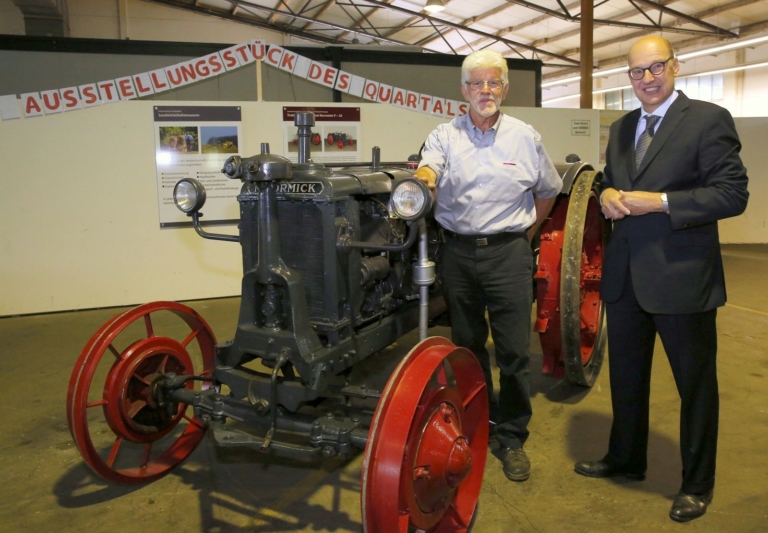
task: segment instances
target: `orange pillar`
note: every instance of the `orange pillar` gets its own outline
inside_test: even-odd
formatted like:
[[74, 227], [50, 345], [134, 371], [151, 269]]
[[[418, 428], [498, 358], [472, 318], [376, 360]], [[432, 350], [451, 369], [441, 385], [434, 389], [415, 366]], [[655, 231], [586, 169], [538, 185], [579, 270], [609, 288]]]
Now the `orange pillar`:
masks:
[[581, 0], [580, 52], [580, 108], [585, 109], [592, 109], [592, 76], [593, 66], [593, 0]]

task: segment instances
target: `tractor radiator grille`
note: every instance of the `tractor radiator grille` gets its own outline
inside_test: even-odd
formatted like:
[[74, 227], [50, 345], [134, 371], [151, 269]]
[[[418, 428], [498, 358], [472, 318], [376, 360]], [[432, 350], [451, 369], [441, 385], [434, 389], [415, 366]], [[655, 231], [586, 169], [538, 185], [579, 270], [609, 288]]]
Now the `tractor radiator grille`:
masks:
[[326, 316], [324, 298], [325, 283], [323, 261], [323, 229], [322, 214], [319, 208], [314, 203], [282, 201], [278, 203], [278, 212], [282, 257], [288, 267], [297, 271], [301, 274], [308, 305], [308, 309], [311, 322], [320, 321]]

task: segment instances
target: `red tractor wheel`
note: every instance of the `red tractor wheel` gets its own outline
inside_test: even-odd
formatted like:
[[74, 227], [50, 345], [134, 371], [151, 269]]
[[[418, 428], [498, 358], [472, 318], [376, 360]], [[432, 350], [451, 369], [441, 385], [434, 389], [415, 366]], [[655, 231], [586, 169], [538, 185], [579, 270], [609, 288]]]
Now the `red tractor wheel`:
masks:
[[342, 140], [338, 140], [336, 144], [337, 146], [340, 150], [344, 148], [344, 142]]
[[331, 133], [329, 133], [326, 138], [328, 145], [333, 145], [335, 141], [335, 136]]
[[[207, 323], [192, 308], [173, 302], [156, 302], [137, 307], [113, 318], [98, 330], [84, 348], [73, 370], [68, 389], [67, 414], [69, 429], [84, 460], [97, 474], [110, 481], [122, 484], [137, 484], [152, 481], [164, 475], [180, 463], [193, 451], [204, 435], [206, 428], [183, 404], [173, 409], [157, 404], [153, 391], [164, 374], [211, 376], [215, 365], [214, 353], [215, 337]], [[189, 380], [185, 386], [192, 389], [195, 383]], [[172, 336], [158, 335], [160, 329]]]
[[311, 140], [312, 144], [315, 145], [320, 145], [321, 143], [321, 139], [320, 134], [316, 133], [312, 135]]
[[570, 383], [585, 386], [593, 385], [601, 369], [606, 343], [605, 312], [599, 294], [604, 248], [610, 234], [610, 222], [602, 217], [597, 194], [594, 187], [598, 172], [586, 171], [579, 174], [568, 197], [559, 199], [542, 231], [537, 273], [537, 317], [535, 329], [539, 333], [544, 357], [544, 372], [551, 372], [557, 377], [565, 376]]
[[413, 529], [437, 532], [459, 532], [467, 530], [475, 510], [481, 487], [487, 453], [489, 408], [486, 386], [480, 365], [469, 350], [455, 347], [448, 339], [433, 337], [418, 344], [403, 360], [391, 376], [379, 401], [369, 433], [362, 470], [361, 493], [363, 528], [365, 533], [405, 533]]

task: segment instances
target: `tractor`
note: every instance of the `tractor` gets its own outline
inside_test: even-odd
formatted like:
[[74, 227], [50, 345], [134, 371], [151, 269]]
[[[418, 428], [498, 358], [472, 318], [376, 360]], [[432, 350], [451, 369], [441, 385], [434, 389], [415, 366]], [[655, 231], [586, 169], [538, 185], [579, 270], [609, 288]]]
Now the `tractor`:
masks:
[[[296, 113], [299, 152], [297, 164], [271, 153], [266, 142], [257, 156], [228, 158], [221, 172], [240, 182], [238, 234], [206, 232], [200, 221], [207, 192], [199, 182], [188, 177], [175, 184], [174, 201], [201, 237], [241, 245], [243, 270], [239, 319], [233, 339], [219, 343], [202, 315], [184, 304], [166, 301], [145, 304], [120, 314], [102, 326], [87, 343], [73, 369], [67, 396], [68, 424], [75, 443], [88, 466], [106, 480], [120, 484], [144, 484], [160, 478], [184, 461], [207, 434], [221, 447], [242, 447], [296, 461], [312, 461], [364, 452], [361, 485], [361, 516], [365, 532], [467, 531], [479, 497], [489, 440], [489, 404], [483, 373], [473, 354], [442, 337], [427, 337], [429, 322], [446, 311], [434, 260], [441, 243], [439, 228], [431, 216], [432, 194], [405, 164], [382, 163], [376, 147], [369, 162], [346, 167], [311, 162], [313, 114]], [[600, 215], [595, 188], [601, 175], [587, 164], [573, 161], [557, 167], [566, 184], [549, 220], [542, 228], [536, 273], [537, 311], [535, 324], [544, 352], [544, 371], [590, 387], [600, 370], [604, 348], [604, 315], [598, 292], [603, 248], [609, 227]], [[417, 327], [420, 340], [397, 364], [383, 387], [370, 387], [354, 370]]]

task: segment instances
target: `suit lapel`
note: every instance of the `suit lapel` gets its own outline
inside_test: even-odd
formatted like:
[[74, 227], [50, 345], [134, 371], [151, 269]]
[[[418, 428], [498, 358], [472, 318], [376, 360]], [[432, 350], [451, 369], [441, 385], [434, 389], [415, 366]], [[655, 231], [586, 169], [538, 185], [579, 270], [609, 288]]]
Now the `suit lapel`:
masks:
[[641, 163], [640, 167], [635, 175], [636, 180], [648, 166], [671, 136], [672, 134], [686, 115], [689, 107], [690, 99], [680, 91], [677, 98], [668, 109], [655, 134]]

